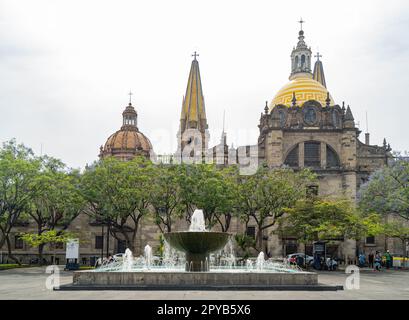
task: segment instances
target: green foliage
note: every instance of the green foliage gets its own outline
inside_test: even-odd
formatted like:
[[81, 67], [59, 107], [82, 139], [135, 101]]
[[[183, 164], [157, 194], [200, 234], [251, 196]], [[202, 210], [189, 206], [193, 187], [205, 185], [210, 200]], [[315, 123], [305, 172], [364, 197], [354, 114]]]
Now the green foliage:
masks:
[[159, 246], [156, 251], [156, 253], [159, 257], [163, 258], [164, 257], [165, 249], [165, 240], [163, 235], [162, 232], [159, 236]]
[[149, 192], [151, 185], [151, 179], [153, 167], [149, 161], [142, 157], [137, 157], [130, 161], [121, 161], [113, 157], [102, 160], [87, 168], [83, 174], [81, 186], [82, 194], [88, 204], [87, 209], [87, 213], [94, 219], [108, 225], [113, 236], [118, 239], [124, 238], [132, 251], [134, 243], [140, 220], [149, 213]]
[[384, 232], [388, 237], [393, 238], [399, 239], [404, 242], [409, 240], [409, 227], [406, 225], [400, 222], [395, 221], [388, 223], [384, 224]]
[[17, 144], [15, 140], [5, 142], [0, 150], [0, 248], [6, 241], [8, 250], [9, 257], [17, 262], [12, 253], [9, 235], [11, 231], [18, 222], [26, 219], [25, 211], [29, 208], [29, 201], [31, 193], [30, 187], [37, 174], [41, 167], [41, 163], [38, 159], [34, 157], [32, 150], [21, 144]]
[[25, 264], [0, 264], [0, 271], [2, 270], [6, 270], [18, 268], [25, 268], [30, 267], [29, 265]]
[[364, 212], [371, 213], [376, 213], [385, 216], [389, 214], [393, 214], [409, 221], [409, 162], [405, 161], [397, 161], [391, 165], [384, 167], [372, 174], [369, 181], [361, 188], [359, 196], [359, 203], [360, 207]]
[[67, 243], [71, 239], [75, 238], [74, 234], [66, 232], [58, 232], [55, 230], [49, 230], [51, 231], [46, 231], [40, 234], [34, 233], [22, 233], [20, 236], [22, 240], [32, 247], [38, 247], [42, 245], [48, 244]]
[[281, 218], [279, 231], [292, 236], [296, 237], [299, 241], [304, 243], [321, 240], [342, 239], [359, 239], [365, 236], [372, 236], [382, 232], [382, 225], [377, 215], [370, 215], [364, 216], [357, 211], [351, 201], [344, 199], [322, 199], [316, 198], [299, 200], [294, 207], [285, 209], [286, 215]]
[[30, 186], [28, 215], [35, 221], [38, 227], [38, 233], [40, 234], [45, 231], [53, 230], [56, 228], [63, 230], [67, 229], [70, 224], [82, 211], [85, 205], [85, 201], [81, 195], [79, 187], [80, 183], [80, 173], [75, 170], [68, 170], [62, 162], [56, 159], [46, 156], [39, 158], [41, 164], [41, 168], [36, 174]]
[[256, 247], [256, 243], [255, 239], [245, 234], [236, 234], [235, 236], [235, 240], [239, 248], [243, 251], [243, 256], [242, 254], [243, 259], [247, 259], [250, 255], [250, 249], [254, 248]]
[[219, 169], [214, 165], [206, 164], [200, 164], [196, 165], [182, 165], [178, 167], [179, 175], [180, 198], [187, 214], [187, 220], [190, 220], [190, 216], [195, 208], [203, 209], [204, 214], [207, 226], [210, 229], [218, 223], [223, 231], [228, 231], [230, 225], [230, 221], [235, 208], [235, 199], [237, 199], [238, 185], [237, 186], [238, 176], [238, 171], [236, 167], [231, 167]]
[[263, 230], [275, 225], [280, 217], [284, 215], [286, 209], [294, 206], [298, 200], [305, 198], [307, 186], [315, 182], [316, 176], [306, 169], [299, 172], [295, 172], [289, 169], [274, 169], [272, 170], [265, 166], [261, 166], [255, 175], [243, 177], [241, 182], [238, 186], [239, 190], [237, 199], [239, 204], [239, 208], [241, 219], [247, 224], [252, 218], [257, 226], [257, 244], [258, 250], [262, 250], [262, 234]]
[[156, 223], [162, 232], [172, 232], [172, 223], [174, 219], [182, 217], [184, 207], [181, 203], [180, 197], [179, 174], [178, 167], [174, 165], [167, 166], [163, 165], [154, 167], [151, 173], [149, 188], [149, 202], [153, 208], [153, 214]]

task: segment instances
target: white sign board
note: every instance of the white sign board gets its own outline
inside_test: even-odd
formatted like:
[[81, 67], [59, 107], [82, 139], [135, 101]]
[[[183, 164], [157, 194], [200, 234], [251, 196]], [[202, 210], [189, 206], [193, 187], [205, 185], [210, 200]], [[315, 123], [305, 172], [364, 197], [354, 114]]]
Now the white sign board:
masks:
[[72, 239], [68, 241], [66, 245], [66, 259], [79, 259], [79, 239]]

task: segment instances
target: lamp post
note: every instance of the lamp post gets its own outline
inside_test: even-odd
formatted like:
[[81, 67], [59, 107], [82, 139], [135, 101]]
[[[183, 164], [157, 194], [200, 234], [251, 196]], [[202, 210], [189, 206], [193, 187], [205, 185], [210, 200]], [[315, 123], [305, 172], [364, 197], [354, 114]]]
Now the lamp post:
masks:
[[110, 228], [110, 224], [108, 221], [107, 228], [107, 242], [106, 249], [107, 259], [109, 256], [109, 240]]
[[101, 229], [102, 239], [101, 254], [101, 263], [102, 263], [104, 252], [104, 225], [102, 222], [102, 231]]

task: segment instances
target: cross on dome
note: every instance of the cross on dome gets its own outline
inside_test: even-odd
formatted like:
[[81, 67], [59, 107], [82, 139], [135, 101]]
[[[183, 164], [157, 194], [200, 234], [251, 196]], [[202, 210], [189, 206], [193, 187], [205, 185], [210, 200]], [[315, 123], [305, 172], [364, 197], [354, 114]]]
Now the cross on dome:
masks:
[[193, 55], [192, 53], [193, 58], [194, 56], [194, 60], [198, 60], [195, 58], [200, 55], [195, 51]]
[[303, 27], [303, 23], [305, 23], [305, 22], [301, 17], [300, 21], [297, 22], [299, 22], [301, 26], [301, 30], [303, 30], [302, 27]]
[[129, 104], [131, 104], [131, 98], [133, 94], [131, 91], [128, 93], [129, 97]]

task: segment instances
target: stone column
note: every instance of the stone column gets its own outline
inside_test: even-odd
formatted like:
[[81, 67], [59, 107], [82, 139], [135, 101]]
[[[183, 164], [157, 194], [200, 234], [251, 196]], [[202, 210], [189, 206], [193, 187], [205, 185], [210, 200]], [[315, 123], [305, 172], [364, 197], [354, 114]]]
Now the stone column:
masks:
[[281, 130], [272, 130], [267, 136], [267, 141], [265, 151], [265, 159], [267, 159], [267, 162], [270, 167], [280, 167], [283, 163], [283, 149], [282, 145], [283, 135], [283, 131]]
[[326, 169], [327, 165], [327, 160], [326, 147], [326, 143], [322, 142], [321, 141], [320, 148], [321, 146], [320, 150], [321, 166], [322, 169]]
[[299, 160], [299, 166], [300, 168], [304, 168], [304, 142], [301, 142], [299, 145], [299, 156], [298, 154]]

